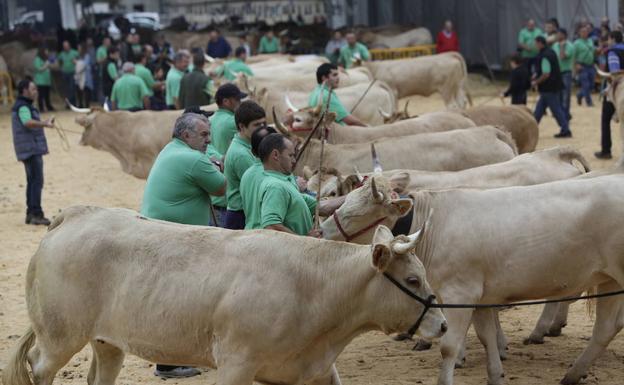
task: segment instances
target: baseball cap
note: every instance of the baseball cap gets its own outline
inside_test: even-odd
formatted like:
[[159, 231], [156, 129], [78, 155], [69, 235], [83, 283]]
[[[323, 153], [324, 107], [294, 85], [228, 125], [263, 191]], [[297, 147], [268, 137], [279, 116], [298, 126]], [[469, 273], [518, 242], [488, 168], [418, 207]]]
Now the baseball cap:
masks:
[[229, 83], [223, 85], [219, 87], [215, 95], [215, 99], [218, 101], [228, 98], [235, 98], [244, 99], [248, 95], [242, 92], [236, 85]]

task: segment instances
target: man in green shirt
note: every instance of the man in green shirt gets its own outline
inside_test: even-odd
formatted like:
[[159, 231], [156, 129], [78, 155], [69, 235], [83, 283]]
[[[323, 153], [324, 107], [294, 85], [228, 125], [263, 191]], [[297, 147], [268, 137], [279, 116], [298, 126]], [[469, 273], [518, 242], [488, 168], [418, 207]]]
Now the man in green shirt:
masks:
[[226, 154], [232, 140], [237, 131], [234, 114], [241, 102], [247, 95], [241, 91], [236, 85], [230, 83], [220, 86], [215, 95], [215, 99], [218, 109], [210, 119], [212, 130], [212, 141], [216, 150], [222, 154]]
[[150, 108], [149, 92], [142, 79], [135, 75], [135, 67], [133, 63], [127, 62], [123, 64], [122, 69], [123, 75], [114, 84], [111, 97], [112, 109], [117, 110], [137, 111]]
[[[65, 40], [62, 44], [63, 50], [58, 55], [58, 59], [61, 71], [64, 87], [64, 96], [72, 105], [76, 104], [75, 76], [75, 65], [79, 55], [77, 51], [71, 48], [69, 41]], [[66, 109], [70, 109], [68, 105]]]
[[228, 184], [227, 191], [227, 210], [224, 228], [236, 230], [241, 230], [245, 228], [245, 218], [240, 190], [240, 185], [241, 179], [246, 170], [258, 162], [251, 150], [251, 138], [254, 131], [266, 125], [266, 117], [264, 109], [256, 103], [252, 101], [244, 101], [238, 108], [235, 113], [235, 121], [238, 132], [234, 137], [227, 152], [225, 159], [225, 176]]
[[322, 111], [326, 108], [329, 96], [331, 92], [331, 99], [329, 99], [329, 111], [336, 114], [335, 121], [342, 125], [367, 126], [347, 110], [333, 90], [338, 87], [339, 79], [339, 74], [337, 65], [327, 63], [323, 63], [317, 69], [316, 76], [318, 85], [309, 96], [308, 103], [308, 107], [315, 107], [322, 101]]
[[535, 37], [545, 35], [540, 28], [536, 27], [534, 19], [529, 19], [527, 23], [525, 28], [521, 29], [518, 35], [518, 45], [521, 50], [521, 56], [527, 60], [529, 67], [530, 72], [533, 73], [535, 72], [535, 59], [539, 52], [535, 44]]
[[135, 75], [141, 79], [144, 83], [148, 90], [149, 96], [153, 96], [155, 90], [161, 89], [163, 85], [162, 82], [156, 82], [152, 73], [150, 69], [146, 66], [149, 59], [147, 46], [144, 46], [141, 52], [141, 55], [135, 56]]
[[97, 98], [100, 102], [104, 102], [104, 93], [102, 88], [103, 80], [103, 71], [106, 65], [108, 57], [108, 50], [111, 45], [111, 38], [107, 36], [102, 39], [102, 43], [96, 50], [96, 79], [97, 83], [96, 87], [97, 91]]
[[183, 52], [177, 52], [174, 58], [174, 66], [169, 69], [166, 78], [166, 103], [168, 108], [172, 110], [182, 109], [178, 100], [181, 80], [188, 68], [189, 64], [189, 56]]
[[220, 67], [215, 71], [217, 76], [224, 76], [227, 80], [232, 81], [236, 80], [236, 74], [240, 72], [247, 74], [249, 76], [254, 76], [253, 72], [245, 62], [247, 57], [245, 47], [238, 47], [235, 51], [235, 57], [233, 60], [227, 61]]
[[34, 82], [38, 89], [38, 104], [40, 112], [44, 112], [46, 107], [48, 111], [55, 111], [50, 101], [51, 75], [50, 68], [49, 53], [46, 47], [40, 46], [33, 63], [35, 72], [34, 75]]
[[590, 30], [589, 26], [584, 26], [579, 31], [579, 38], [574, 41], [574, 50], [577, 74], [579, 75], [580, 89], [576, 95], [578, 105], [581, 105], [582, 99], [585, 98], [588, 107], [592, 107], [593, 105], [591, 94], [594, 84], [594, 79], [595, 75], [594, 68], [594, 57], [595, 47], [592, 39], [588, 37]]
[[557, 32], [557, 41], [551, 46], [557, 56], [559, 63], [563, 85], [563, 88], [561, 92], [561, 104], [565, 114], [566, 114], [568, 120], [571, 120], [570, 107], [570, 103], [572, 84], [572, 72], [574, 61], [574, 47], [572, 43], [567, 40], [567, 30], [561, 27]]
[[370, 54], [366, 46], [361, 43], [357, 42], [356, 36], [354, 32], [350, 32], [346, 34], [346, 38], [347, 44], [343, 46], [340, 50], [340, 54], [338, 62], [346, 69], [351, 68], [354, 64], [362, 61], [366, 61], [370, 60]]
[[266, 54], [279, 53], [280, 49], [279, 40], [274, 34], [273, 30], [268, 30], [265, 35], [261, 37], [259, 44], [258, 54]]
[[193, 61], [194, 67], [192, 71], [184, 75], [180, 84], [179, 103], [182, 108], [188, 108], [192, 106], [205, 106], [211, 103], [212, 81], [204, 72], [205, 58], [204, 51], [198, 48], [198, 51], [193, 54]]

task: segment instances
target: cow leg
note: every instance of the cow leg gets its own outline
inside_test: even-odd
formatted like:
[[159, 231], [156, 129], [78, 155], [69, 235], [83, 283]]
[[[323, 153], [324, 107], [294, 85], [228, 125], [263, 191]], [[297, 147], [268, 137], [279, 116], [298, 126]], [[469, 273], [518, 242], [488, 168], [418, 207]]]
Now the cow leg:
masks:
[[[48, 340], [45, 336], [37, 335], [37, 341], [35, 345], [28, 353], [28, 358], [32, 371], [34, 385], [51, 385], [57, 372], [68, 362], [74, 354], [81, 350], [85, 343], [80, 343], [80, 341], [56, 341], [52, 342]], [[71, 345], [66, 343], [71, 342]]]
[[500, 358], [502, 360], [507, 360], [507, 346], [508, 345], [507, 340], [501, 325], [499, 317], [500, 313], [498, 310], [494, 311], [494, 314], [496, 326], [497, 344], [499, 352]]
[[572, 302], [563, 302], [559, 304], [557, 311], [546, 335], [550, 337], [557, 337], [561, 335], [561, 331], [567, 324], [567, 319], [568, 315], [569, 307]]
[[528, 338], [524, 340], [524, 345], [533, 344], [544, 344], [544, 337], [547, 333], [552, 323], [556, 313], [558, 312], [559, 304], [557, 303], [550, 303], [545, 305], [536, 325], [534, 329]]
[[252, 360], [248, 360], [245, 356], [230, 356], [225, 360], [217, 358], [217, 380], [216, 385], [252, 385], [254, 380], [257, 369]]
[[[438, 385], [452, 385], [453, 381], [453, 375], [455, 363], [461, 349], [462, 343], [465, 339], [466, 333], [470, 323], [473, 311], [472, 309], [450, 309], [445, 312], [448, 324], [448, 332], [442, 337], [440, 345], [443, 360], [441, 365], [440, 374], [438, 381]], [[470, 303], [468, 301], [463, 302]]]
[[97, 370], [97, 356], [95, 353], [94, 349], [92, 348], [93, 351], [91, 364], [90, 367], [87, 377], [87, 384], [90, 385], [94, 385], [96, 372]]
[[[561, 381], [561, 384], [569, 385], [578, 383], [586, 374], [589, 368], [600, 354], [602, 354], [610, 342], [621, 329], [624, 325], [624, 299], [619, 296], [598, 298], [596, 308], [596, 320], [593, 329], [592, 336], [588, 345], [581, 355], [577, 359]], [[613, 281], [599, 286], [598, 293], [602, 293], [610, 291], [620, 290], [622, 287]]]
[[341, 383], [335, 364], [333, 364], [330, 371], [330, 375], [310, 382], [306, 382], [306, 385], [341, 385]]
[[488, 385], [500, 385], [504, 376], [503, 369], [499, 354], [498, 348], [497, 327], [496, 328], [497, 317], [494, 311], [490, 309], [478, 309], [474, 311], [473, 319], [473, 323], [477, 336], [486, 349], [488, 364], [487, 362], [488, 381]]
[[89, 382], [90, 385], [114, 385], [116, 379], [121, 369], [124, 358], [124, 352], [111, 344], [99, 340], [97, 341], [92, 341], [91, 344], [94, 354], [94, 361], [89, 372], [88, 381], [92, 378], [93, 383]]

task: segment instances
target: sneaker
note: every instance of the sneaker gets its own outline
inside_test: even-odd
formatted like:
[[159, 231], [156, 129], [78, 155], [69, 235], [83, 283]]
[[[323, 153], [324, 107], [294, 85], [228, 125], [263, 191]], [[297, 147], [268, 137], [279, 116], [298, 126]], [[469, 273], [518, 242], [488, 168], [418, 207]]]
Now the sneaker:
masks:
[[595, 157], [599, 159], [612, 159], [612, 155], [610, 152], [606, 153], [601, 151], [594, 153]]
[[191, 367], [180, 366], [175, 368], [171, 370], [161, 370], [155, 369], [154, 375], [159, 377], [163, 379], [174, 378], [184, 378], [193, 377], [201, 374], [201, 370]]
[[37, 216], [31, 216], [29, 221], [27, 216], [26, 222], [27, 224], [38, 225], [42, 225], [49, 226], [51, 222], [50, 221], [50, 220], [41, 215]]
[[572, 133], [570, 132], [561, 132], [554, 135], [554, 138], [570, 138], [572, 137]]

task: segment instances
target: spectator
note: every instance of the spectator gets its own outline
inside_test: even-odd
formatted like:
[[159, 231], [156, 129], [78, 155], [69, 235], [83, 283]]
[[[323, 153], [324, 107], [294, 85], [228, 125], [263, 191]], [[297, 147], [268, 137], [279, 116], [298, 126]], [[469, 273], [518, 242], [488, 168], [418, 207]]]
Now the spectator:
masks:
[[209, 56], [213, 58], [225, 58], [229, 56], [231, 52], [231, 46], [224, 37], [222, 37], [217, 29], [214, 29], [209, 32], [209, 40], [206, 51]]
[[84, 108], [89, 107], [92, 93], [94, 87], [93, 80], [91, 59], [88, 53], [85, 43], [81, 43], [79, 46], [79, 57], [76, 63], [76, 69], [75, 76], [77, 99], [78, 107]]
[[325, 50], [325, 56], [329, 59], [331, 63], [337, 65], [340, 56], [340, 52], [341, 48], [347, 44], [343, 36], [341, 31], [335, 29], [332, 39], [330, 39], [326, 45]]
[[122, 71], [123, 75], [116, 81], [113, 88], [111, 97], [112, 107], [113, 110], [120, 109], [118, 110], [137, 111], [150, 108], [149, 92], [142, 79], [135, 75], [135, 67], [133, 63], [127, 62], [122, 65]]
[[37, 54], [34, 60], [33, 65], [35, 71], [34, 76], [34, 82], [38, 89], [38, 104], [40, 112], [45, 112], [46, 107], [48, 111], [53, 111], [55, 110], [51, 104], [50, 99], [51, 77], [50, 66], [51, 62], [47, 48], [40, 46], [38, 49]]
[[203, 50], [199, 49], [200, 50], [193, 55], [193, 61], [194, 67], [192, 72], [184, 74], [180, 84], [179, 101], [180, 107], [185, 109], [194, 106], [204, 106], [211, 103], [212, 81], [204, 72], [205, 59]]
[[580, 35], [578, 39], [574, 43], [574, 49], [576, 65], [576, 69], [578, 74], [581, 88], [577, 95], [577, 102], [580, 106], [583, 98], [584, 98], [588, 107], [594, 106], [593, 105], [591, 94], [594, 84], [594, 45], [593, 41], [589, 37], [589, 27], [585, 26], [579, 31]]
[[215, 99], [218, 109], [210, 119], [213, 134], [212, 141], [216, 150], [222, 154], [226, 154], [232, 140], [237, 131], [234, 114], [241, 102], [248, 95], [240, 91], [236, 85], [232, 84], [223, 84], [217, 91], [215, 95]]
[[273, 30], [269, 29], [264, 36], [261, 37], [259, 44], [258, 53], [261, 54], [271, 54], [280, 52], [280, 46], [278, 38], [274, 34]]
[[452, 51], [459, 51], [459, 43], [457, 35], [453, 28], [453, 24], [451, 20], [446, 20], [443, 28], [438, 34], [436, 40], [436, 53], [440, 53]]
[[171, 68], [167, 74], [166, 79], [165, 95], [166, 97], [167, 108], [173, 110], [181, 108], [178, 98], [179, 97], [180, 83], [189, 66], [189, 55], [183, 52], [178, 52], [174, 58], [174, 67]]
[[532, 86], [537, 87], [539, 92], [539, 98], [535, 108], [534, 115], [535, 119], [539, 123], [544, 114], [547, 107], [551, 110], [560, 127], [560, 132], [554, 135], [555, 138], [568, 138], [573, 136], [569, 128], [568, 121], [561, 106], [560, 95], [563, 86], [557, 57], [553, 50], [548, 47], [544, 36], [538, 36], [535, 40], [538, 53], [536, 67], [535, 78], [532, 82]]
[[167, 73], [174, 58], [174, 52], [169, 42], [167, 42], [164, 35], [160, 34], [155, 41], [154, 50], [153, 55], [154, 53], [154, 66], [163, 68], [165, 73]]
[[572, 72], [574, 61], [574, 46], [567, 38], [567, 30], [563, 28], [560, 28], [557, 33], [557, 41], [551, 46], [557, 57], [560, 68], [563, 86], [561, 93], [561, 104], [568, 121], [572, 118], [570, 111], [570, 102], [572, 86]]
[[135, 63], [135, 75], [142, 79], [148, 90], [150, 98], [150, 106], [151, 104], [151, 99], [154, 94], [154, 90], [160, 89], [161, 91], [164, 86], [164, 82], [156, 82], [153, 75], [151, 71], [147, 66], [148, 61], [151, 56], [151, 46], [145, 45], [143, 47], [141, 55], [137, 56], [137, 60]]
[[77, 51], [71, 48], [69, 41], [66, 40], [62, 42], [63, 51], [57, 55], [61, 70], [64, 88], [64, 96], [71, 104], [75, 105], [76, 103], [75, 97], [76, 93], [75, 81], [74, 77], [76, 68], [75, 64], [79, 55]]
[[540, 29], [535, 26], [535, 22], [532, 18], [527, 21], [526, 27], [522, 29], [519, 33], [518, 38], [518, 46], [519, 46], [522, 58], [526, 60], [531, 73], [534, 73], [536, 69], [536, 56], [538, 55], [539, 51], [535, 45], [535, 37], [544, 35]]
[[101, 102], [105, 101], [104, 100], [103, 81], [103, 73], [107, 64], [108, 58], [108, 51], [111, 46], [111, 41], [110, 37], [106, 36], [102, 39], [102, 45], [97, 48], [96, 53], [96, 66], [98, 83], [97, 92], [97, 100]]
[[167, 109], [166, 100], [164, 91], [165, 85], [165, 71], [163, 67], [157, 67], [154, 73], [154, 79], [156, 83], [160, 83], [162, 87], [154, 89], [153, 95], [150, 99], [150, 109], [160, 111]]
[[50, 221], [45, 216], [41, 206], [41, 198], [44, 180], [43, 155], [48, 153], [47, 143], [44, 131], [44, 127], [53, 127], [53, 118], [45, 121], [41, 121], [39, 113], [33, 104], [38, 97], [37, 85], [29, 80], [21, 80], [17, 86], [18, 97], [11, 110], [13, 142], [17, 159], [24, 163], [27, 181], [26, 191], [27, 209], [25, 223], [36, 225], [49, 225]]
[[243, 47], [238, 47], [235, 51], [235, 58], [229, 61], [225, 62], [223, 66], [220, 67], [215, 71], [217, 75], [225, 77], [228, 81], [232, 81], [236, 80], [236, 74], [240, 72], [244, 73], [249, 76], [254, 76], [253, 71], [249, 68], [245, 62], [247, 57], [246, 52]]
[[553, 44], [558, 41], [558, 35], [557, 37], [559, 26], [558, 20], [555, 18], [551, 18], [546, 21], [544, 30], [547, 43], [551, 48]]
[[118, 72], [118, 64], [120, 56], [118, 48], [114, 46], [110, 46], [108, 50], [108, 57], [102, 72], [102, 81], [103, 93], [105, 97], [110, 101], [113, 86], [115, 82], [119, 77]]
[[351, 68], [353, 64], [358, 62], [370, 60], [370, 55], [368, 50], [365, 45], [357, 42], [355, 33], [352, 31], [346, 34], [346, 38], [347, 44], [341, 48], [340, 52], [339, 63], [341, 65], [346, 69]]
[[239, 35], [239, 47], [240, 47], [244, 48], [246, 55], [246, 57], [250, 57], [252, 53], [251, 54], [251, 49], [249, 44], [247, 40], [247, 34], [245, 33], [241, 33], [243, 34]]
[[530, 88], [531, 84], [529, 71], [525, 60], [516, 52], [511, 58], [510, 63], [512, 70], [510, 80], [510, 84], [507, 90], [501, 95], [505, 97], [511, 96], [511, 103], [514, 105], [526, 105], [527, 101], [527, 92]]
[[85, 42], [87, 53], [89, 60], [90, 64], [90, 72], [93, 85], [92, 91], [90, 97], [89, 102], [93, 101], [94, 103], [100, 99], [97, 96], [100, 86], [100, 79], [98, 73], [98, 66], [97, 62], [96, 51], [93, 39], [94, 38], [88, 37]]

